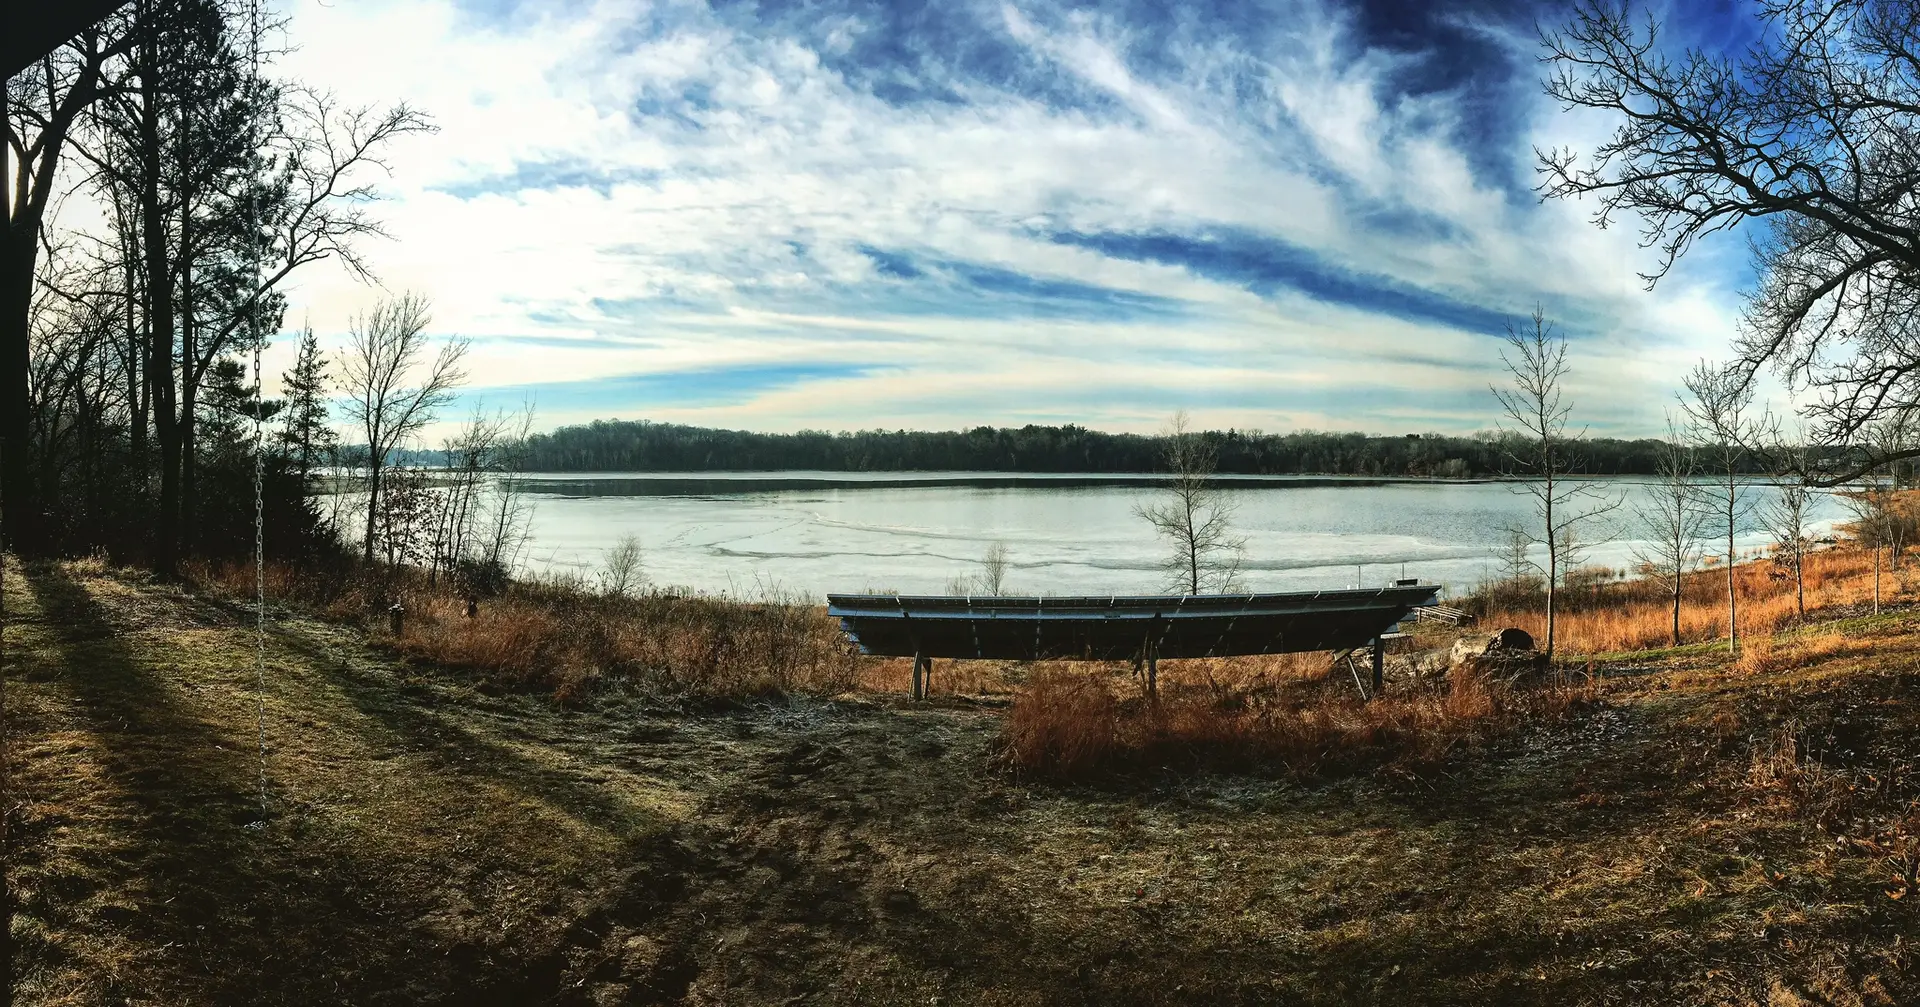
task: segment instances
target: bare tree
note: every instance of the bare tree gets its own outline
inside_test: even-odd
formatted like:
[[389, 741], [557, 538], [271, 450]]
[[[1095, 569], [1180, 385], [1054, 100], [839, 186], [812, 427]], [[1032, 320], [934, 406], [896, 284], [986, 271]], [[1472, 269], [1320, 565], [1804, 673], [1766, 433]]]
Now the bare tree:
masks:
[[1524, 528], [1509, 525], [1502, 530], [1505, 538], [1501, 557], [1503, 581], [1508, 584], [1515, 597], [1523, 597], [1530, 593], [1529, 584], [1537, 568], [1529, 558], [1528, 553], [1533, 540]]
[[367, 472], [367, 519], [363, 558], [372, 562], [378, 525], [382, 474], [394, 452], [415, 437], [452, 398], [456, 387], [465, 378], [460, 366], [468, 344], [463, 340], [447, 338], [421, 373], [428, 347], [429, 304], [423, 295], [409, 293], [377, 303], [374, 308], [354, 321], [342, 362], [342, 383], [349, 397], [344, 412], [365, 438]]
[[639, 587], [644, 581], [642, 570], [642, 546], [637, 536], [629, 535], [622, 537], [606, 552], [599, 575], [601, 589], [604, 594], [613, 597], [623, 597]]
[[[1855, 517], [1853, 533], [1858, 544], [1873, 549], [1873, 612], [1879, 613], [1882, 595], [1881, 571], [1883, 553], [1892, 557], [1888, 565], [1898, 568], [1900, 555], [1915, 529], [1911, 513], [1901, 506], [1903, 483], [1900, 464], [1887, 461], [1860, 474], [1842, 500]], [[1893, 416], [1872, 425], [1865, 431], [1863, 438], [1872, 457], [1896, 457], [1912, 444], [1905, 417]]]
[[1568, 426], [1572, 405], [1564, 399], [1562, 385], [1569, 371], [1567, 341], [1537, 306], [1525, 328], [1507, 326], [1506, 347], [1499, 355], [1510, 376], [1511, 386], [1491, 388], [1515, 436], [1507, 438], [1509, 462], [1517, 475], [1525, 477], [1518, 490], [1531, 498], [1540, 522], [1538, 535], [1529, 534], [1533, 541], [1546, 547], [1546, 657], [1553, 656], [1556, 636], [1556, 593], [1562, 565], [1575, 539], [1576, 527], [1618, 507], [1621, 499], [1607, 495], [1594, 483], [1568, 478], [1577, 471], [1579, 459], [1574, 445], [1579, 433], [1569, 433]]
[[1006, 575], [1010, 567], [1009, 552], [1005, 542], [995, 541], [988, 546], [982, 557], [979, 582], [984, 592], [992, 597], [1002, 595]]
[[1774, 558], [1795, 580], [1797, 615], [1803, 622], [1806, 616], [1804, 575], [1806, 558], [1812, 547], [1812, 541], [1808, 529], [1813, 489], [1797, 475], [1782, 475], [1774, 495], [1761, 510], [1761, 519], [1774, 543]]
[[[1920, 12], [1912, 4], [1871, 0], [1769, 0], [1752, 6], [1762, 23], [1736, 54], [1664, 47], [1657, 22], [1637, 17], [1615, 0], [1579, 0], [1561, 28], [1541, 35], [1550, 71], [1544, 88], [1567, 108], [1599, 109], [1619, 122], [1612, 135], [1584, 158], [1569, 149], [1536, 151], [1544, 194], [1564, 198], [1593, 198], [1600, 227], [1622, 214], [1641, 221], [1641, 246], [1659, 248], [1660, 261], [1644, 278], [1651, 287], [1702, 237], [1756, 220], [1764, 231], [1753, 244], [1758, 281], [1747, 302], [1737, 361], [1743, 382], [1765, 365], [1815, 393], [1803, 407], [1813, 441], [1850, 450], [1818, 483], [1838, 485], [1891, 459], [1873, 455], [1862, 432], [1881, 419], [1920, 412], [1920, 253], [1914, 196], [1920, 170]], [[1920, 457], [1920, 445], [1907, 444], [1896, 457]]]
[[1702, 361], [1684, 380], [1688, 396], [1681, 401], [1690, 420], [1695, 447], [1710, 460], [1718, 490], [1715, 520], [1726, 538], [1725, 564], [1729, 627], [1729, 652], [1739, 653], [1736, 536], [1744, 527], [1750, 505], [1741, 498], [1741, 478], [1748, 463], [1751, 446], [1756, 442], [1761, 426], [1751, 414], [1751, 388], [1736, 369], [1713, 367]]
[[1659, 579], [1671, 600], [1671, 644], [1681, 645], [1680, 616], [1685, 575], [1701, 556], [1700, 540], [1707, 516], [1697, 479], [1696, 459], [1673, 415], [1667, 416], [1667, 433], [1657, 447], [1657, 472], [1646, 497], [1634, 507], [1637, 519], [1646, 535], [1645, 545], [1635, 550], [1635, 556], [1646, 573]]
[[454, 574], [469, 558], [477, 520], [488, 481], [497, 468], [510, 421], [504, 413], [489, 414], [477, 406], [465, 424], [456, 435], [442, 442], [445, 461], [444, 484], [439, 495], [429, 562], [429, 585], [435, 583], [442, 568]]
[[1191, 430], [1187, 413], [1178, 411], [1162, 436], [1165, 441], [1164, 461], [1172, 474], [1158, 502], [1136, 505], [1135, 513], [1150, 523], [1172, 549], [1162, 566], [1170, 587], [1192, 595], [1207, 591], [1222, 593], [1233, 590], [1245, 541], [1232, 533], [1230, 523], [1235, 508], [1210, 481], [1217, 461], [1214, 449], [1203, 436]]
[[[81, 114], [117, 85], [105, 76], [110, 63], [133, 47], [139, 35], [128, 21], [113, 18], [103, 26], [90, 26], [69, 43], [5, 83], [5, 100], [0, 102], [0, 174], [6, 174], [7, 228], [0, 246], [0, 392], [6, 403], [0, 407], [0, 440], [17, 449], [6, 452], [0, 479], [9, 546], [26, 553], [44, 552], [42, 500], [29, 453], [23, 449], [29, 438], [30, 313], [35, 273], [45, 219], [66, 146]], [[0, 934], [0, 944], [10, 950], [11, 944]]]
[[523, 470], [535, 417], [534, 403], [528, 402], [515, 414], [507, 435], [502, 441], [499, 464], [493, 490], [488, 535], [485, 541], [482, 561], [490, 579], [504, 578], [517, 559], [517, 555], [529, 537], [534, 508], [522, 488], [518, 477]]
[[[1870, 474], [1868, 499], [1874, 504], [1876, 535], [1887, 556], [1887, 565], [1890, 570], [1903, 569], [1905, 548], [1920, 534], [1920, 527], [1908, 492], [1913, 488], [1915, 472], [1911, 462], [1902, 458], [1876, 465]], [[1870, 426], [1864, 438], [1873, 457], [1885, 458], [1892, 457], [1911, 448], [1915, 442], [1913, 422], [1920, 422], [1920, 418], [1891, 417]]]
[[1010, 567], [1009, 552], [1004, 542], [996, 541], [989, 544], [979, 562], [980, 569], [976, 574], [955, 576], [948, 581], [947, 588], [949, 594], [958, 596], [978, 594], [989, 596], [998, 596], [1003, 592], [1006, 573]]
[[1854, 516], [1853, 533], [1857, 543], [1873, 550], [1873, 575], [1872, 610], [1875, 615], [1880, 611], [1882, 588], [1882, 565], [1881, 560], [1885, 536], [1885, 512], [1875, 498], [1877, 488], [1869, 484], [1869, 488], [1852, 490], [1842, 497], [1844, 503]]

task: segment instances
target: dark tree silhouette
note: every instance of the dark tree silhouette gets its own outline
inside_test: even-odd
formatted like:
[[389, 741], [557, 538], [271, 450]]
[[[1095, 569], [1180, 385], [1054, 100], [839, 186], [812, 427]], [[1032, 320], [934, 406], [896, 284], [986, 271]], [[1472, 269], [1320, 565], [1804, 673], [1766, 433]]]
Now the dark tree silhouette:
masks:
[[[1758, 40], [1736, 55], [1665, 47], [1658, 24], [1611, 0], [1581, 0], [1563, 26], [1541, 35], [1549, 65], [1546, 92], [1567, 107], [1603, 110], [1621, 121], [1611, 136], [1584, 157], [1572, 150], [1537, 151], [1544, 194], [1561, 198], [1593, 197], [1601, 227], [1625, 215], [1639, 219], [1643, 246], [1659, 249], [1659, 263], [1643, 277], [1651, 287], [1702, 237], [1749, 222], [1760, 229], [1752, 247], [1759, 281], [1746, 304], [1746, 325], [1737, 347], [1741, 382], [1766, 366], [1816, 392], [1804, 410], [1814, 442], [1855, 446], [1821, 481], [1843, 482], [1888, 460], [1870, 455], [1861, 433], [1873, 422], [1920, 409], [1920, 201], [1920, 6], [1892, 0], [1766, 0], [1754, 7], [1763, 24]], [[1907, 447], [1899, 457], [1920, 457], [1920, 448]]]

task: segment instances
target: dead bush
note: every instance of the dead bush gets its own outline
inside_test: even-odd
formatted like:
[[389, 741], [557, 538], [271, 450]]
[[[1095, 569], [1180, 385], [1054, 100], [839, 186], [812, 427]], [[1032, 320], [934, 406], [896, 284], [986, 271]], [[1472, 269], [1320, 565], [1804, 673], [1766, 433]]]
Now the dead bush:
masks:
[[1591, 682], [1559, 680], [1536, 686], [1511, 686], [1470, 675], [1454, 675], [1446, 685], [1387, 694], [1368, 702], [1322, 676], [1276, 679], [1271, 668], [1229, 677], [1221, 667], [1181, 669], [1173, 662], [1157, 700], [1115, 692], [1134, 688], [1123, 678], [1071, 670], [1052, 670], [1036, 676], [1015, 699], [1000, 738], [999, 762], [1013, 771], [1053, 779], [1080, 779], [1163, 768], [1280, 772], [1303, 778], [1382, 769], [1413, 772], [1429, 768], [1520, 723], [1557, 718], [1595, 695]]
[[1121, 750], [1119, 704], [1104, 680], [1092, 676], [1051, 669], [1036, 673], [1029, 681], [1025, 695], [1013, 705], [1003, 727], [1003, 756], [1011, 765], [1044, 770], [1066, 778], [1088, 775], [1110, 764]]

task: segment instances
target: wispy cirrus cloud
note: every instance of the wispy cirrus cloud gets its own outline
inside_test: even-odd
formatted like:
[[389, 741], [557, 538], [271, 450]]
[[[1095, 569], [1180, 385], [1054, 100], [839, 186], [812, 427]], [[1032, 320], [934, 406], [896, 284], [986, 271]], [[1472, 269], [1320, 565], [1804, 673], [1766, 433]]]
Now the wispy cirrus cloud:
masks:
[[[473, 337], [476, 392], [508, 397], [537, 384], [543, 420], [555, 423], [616, 414], [766, 428], [948, 425], [1062, 420], [1145, 429], [1182, 406], [1209, 424], [1468, 430], [1488, 425], [1500, 327], [1540, 304], [1579, 340], [1576, 392], [1596, 430], [1651, 430], [1684, 364], [1723, 350], [1731, 330], [1738, 256], [1702, 257], [1652, 295], [1639, 291], [1631, 234], [1592, 228], [1577, 204], [1539, 204], [1531, 190], [1532, 146], [1589, 142], [1603, 124], [1561, 117], [1537, 93], [1531, 4], [1486, 2], [1432, 10], [1387, 2], [1073, 6], [1055, 2], [535, 3], [386, 0], [292, 10], [293, 72], [362, 100], [406, 99], [434, 113], [443, 129], [396, 151], [387, 217], [397, 241], [371, 251], [386, 284], [431, 293], [441, 328]], [[310, 275], [295, 301], [326, 331], [372, 295], [335, 276]]]

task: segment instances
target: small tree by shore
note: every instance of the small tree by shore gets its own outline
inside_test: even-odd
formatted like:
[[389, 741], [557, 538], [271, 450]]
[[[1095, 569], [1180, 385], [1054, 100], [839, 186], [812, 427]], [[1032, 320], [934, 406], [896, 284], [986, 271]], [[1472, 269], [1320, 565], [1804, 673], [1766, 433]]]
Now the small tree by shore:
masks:
[[1635, 550], [1635, 557], [1645, 573], [1658, 579], [1671, 598], [1671, 642], [1674, 647], [1681, 644], [1681, 613], [1685, 573], [1700, 559], [1700, 538], [1706, 518], [1696, 478], [1698, 470], [1694, 457], [1677, 422], [1670, 414], [1667, 419], [1667, 436], [1662, 440], [1658, 476], [1651, 484], [1647, 497], [1635, 507], [1635, 513], [1647, 537], [1645, 545]]
[[1717, 498], [1715, 520], [1720, 523], [1726, 545], [1725, 561], [1729, 652], [1739, 654], [1738, 596], [1735, 580], [1737, 534], [1743, 529], [1751, 507], [1740, 495], [1742, 477], [1760, 428], [1752, 414], [1751, 385], [1735, 370], [1712, 367], [1703, 361], [1685, 378], [1686, 396], [1681, 400], [1690, 420], [1692, 441], [1716, 474]]
[[1779, 474], [1774, 494], [1761, 508], [1760, 520], [1773, 542], [1773, 559], [1794, 580], [1797, 616], [1803, 623], [1806, 617], [1805, 570], [1807, 557], [1814, 543], [1809, 532], [1814, 489], [1806, 479], [1809, 468], [1808, 450], [1804, 443], [1781, 440], [1769, 453]]
[[365, 439], [368, 495], [363, 561], [374, 560], [384, 471], [391, 457], [433, 419], [439, 409], [451, 401], [454, 389], [465, 379], [460, 367], [467, 345], [463, 340], [447, 339], [417, 381], [412, 380], [427, 351], [428, 300], [422, 295], [410, 293], [378, 303], [372, 310], [354, 321], [342, 363], [342, 384], [349, 398], [343, 411]]
[[1595, 485], [1566, 478], [1579, 469], [1575, 443], [1581, 434], [1568, 432], [1572, 404], [1564, 399], [1563, 384], [1570, 370], [1566, 340], [1538, 306], [1525, 327], [1508, 326], [1500, 358], [1510, 377], [1510, 386], [1491, 388], [1510, 425], [1507, 454], [1512, 473], [1526, 478], [1519, 491], [1531, 497], [1540, 524], [1536, 533], [1528, 533], [1534, 543], [1545, 546], [1546, 629], [1543, 652], [1550, 659], [1554, 653], [1556, 592], [1565, 555], [1576, 544], [1578, 527], [1619, 506], [1620, 498], [1605, 496]]
[[622, 537], [606, 552], [599, 574], [601, 592], [610, 597], [625, 597], [642, 586], [645, 580], [642, 565], [642, 547], [638, 536], [628, 535]]
[[1192, 430], [1187, 413], [1177, 412], [1163, 435], [1166, 445], [1164, 461], [1172, 476], [1156, 502], [1137, 505], [1134, 513], [1148, 521], [1171, 549], [1162, 564], [1169, 587], [1188, 594], [1223, 593], [1234, 589], [1246, 540], [1232, 533], [1231, 522], [1235, 507], [1211, 481], [1217, 458], [1215, 451], [1205, 438]]
[[281, 377], [284, 395], [283, 426], [278, 439], [290, 457], [303, 489], [310, 486], [313, 471], [328, 458], [338, 442], [338, 435], [329, 423], [328, 391], [329, 387], [328, 362], [311, 325], [306, 325], [303, 330], [294, 366]]

